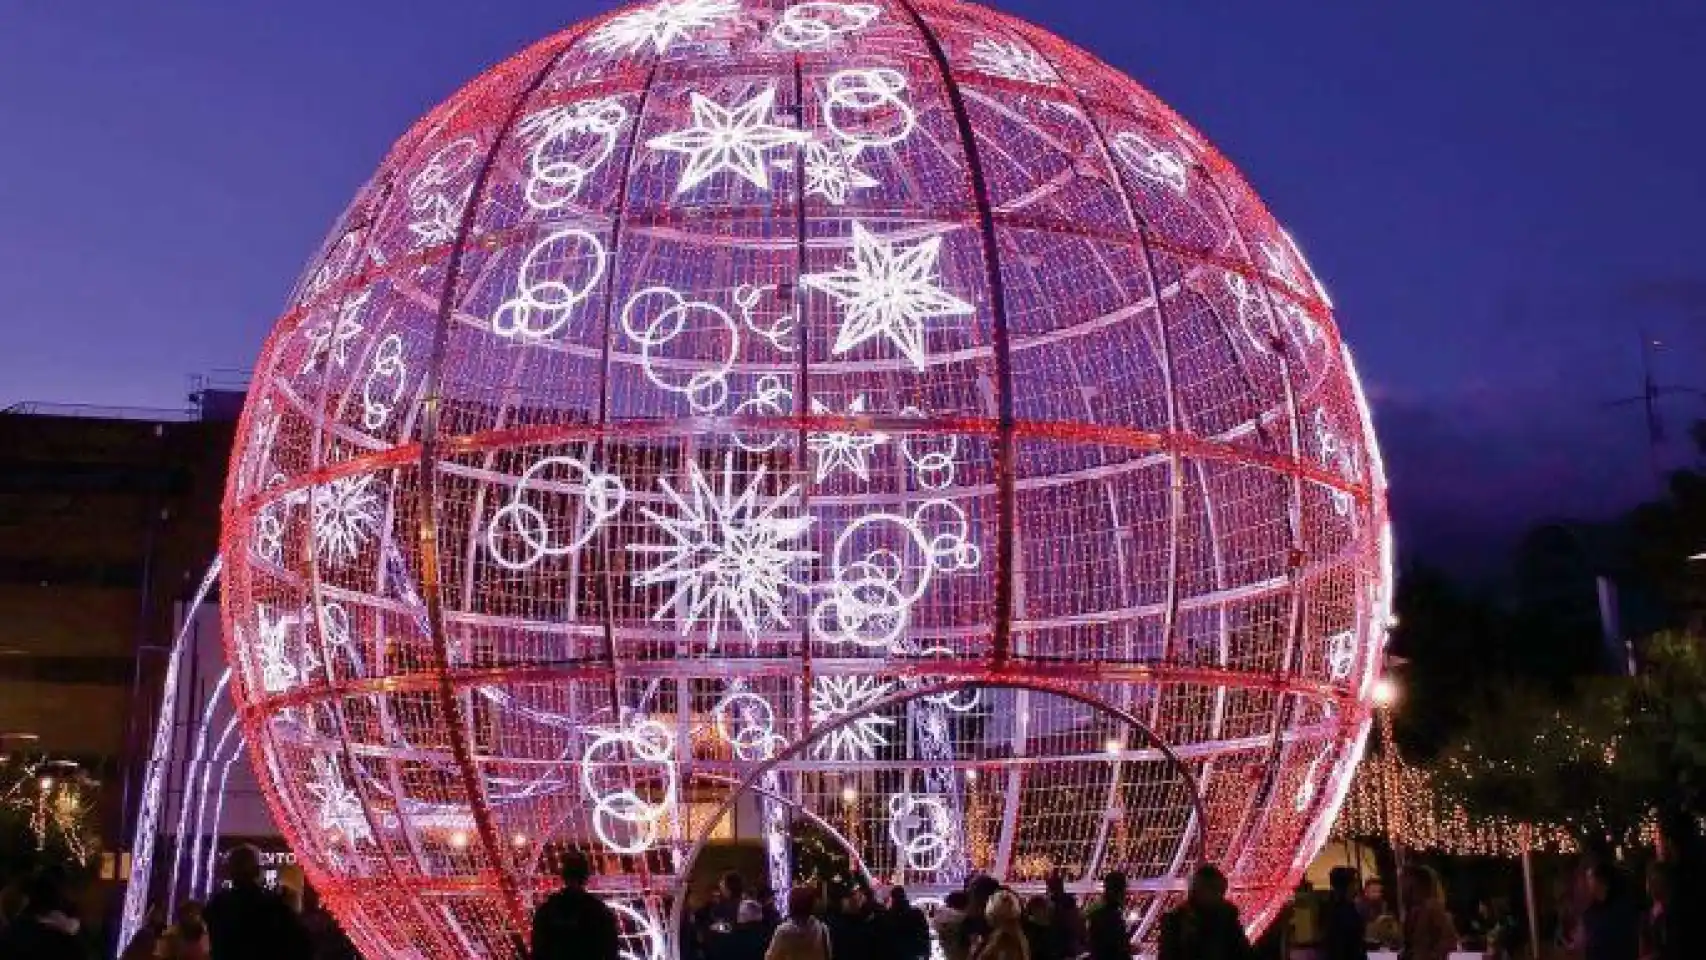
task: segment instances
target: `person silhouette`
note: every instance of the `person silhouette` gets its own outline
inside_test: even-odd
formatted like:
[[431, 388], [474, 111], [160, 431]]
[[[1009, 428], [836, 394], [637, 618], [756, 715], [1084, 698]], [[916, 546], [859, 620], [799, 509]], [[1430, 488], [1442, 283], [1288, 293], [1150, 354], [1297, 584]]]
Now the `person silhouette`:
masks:
[[614, 912], [600, 899], [586, 890], [592, 869], [588, 860], [581, 851], [571, 850], [563, 853], [560, 871], [564, 888], [547, 898], [535, 910], [532, 923], [534, 960], [619, 960], [619, 929]]

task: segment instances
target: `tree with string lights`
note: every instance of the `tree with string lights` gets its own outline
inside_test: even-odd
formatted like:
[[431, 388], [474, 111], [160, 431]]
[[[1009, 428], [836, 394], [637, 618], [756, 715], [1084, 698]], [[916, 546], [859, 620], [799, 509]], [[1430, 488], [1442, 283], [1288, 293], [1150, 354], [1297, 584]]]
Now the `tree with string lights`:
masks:
[[94, 817], [98, 785], [73, 764], [39, 758], [0, 755], [0, 880], [49, 865], [77, 872], [89, 869], [100, 848]]

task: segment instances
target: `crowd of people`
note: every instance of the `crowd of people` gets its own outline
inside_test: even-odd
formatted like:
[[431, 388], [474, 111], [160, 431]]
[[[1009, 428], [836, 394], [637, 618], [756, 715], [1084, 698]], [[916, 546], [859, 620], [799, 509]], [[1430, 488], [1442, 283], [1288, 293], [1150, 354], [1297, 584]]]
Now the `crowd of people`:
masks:
[[[869, 885], [857, 883], [832, 888], [826, 898], [806, 885], [790, 890], [784, 911], [777, 908], [775, 892], [764, 886], [750, 891], [739, 873], [724, 874], [708, 902], [684, 913], [681, 941], [682, 960], [928, 960], [934, 938], [946, 960], [1124, 960], [1133, 956], [1131, 918], [1127, 915], [1128, 881], [1123, 872], [1108, 873], [1099, 898], [1083, 910], [1058, 873], [1048, 878], [1044, 892], [1026, 898], [989, 876], [973, 876], [963, 889], [949, 893], [928, 917], [899, 886], [889, 888], [881, 902]], [[613, 911], [587, 889], [591, 866], [581, 854], [571, 852], [562, 858], [563, 889], [539, 905], [533, 917], [533, 960], [619, 960], [619, 927]], [[1208, 865], [1196, 872], [1185, 901], [1162, 917], [1159, 960], [1247, 960], [1252, 953], [1236, 908], [1226, 900], [1226, 877]]]
[[[988, 876], [975, 876], [925, 912], [897, 885], [879, 896], [863, 882], [831, 887], [826, 896], [804, 885], [790, 891], [783, 909], [769, 887], [749, 888], [738, 872], [723, 875], [709, 901], [684, 911], [680, 957], [689, 960], [928, 960], [937, 946], [945, 960], [1127, 960], [1133, 955], [1128, 879], [1119, 871], [1106, 875], [1099, 895], [1082, 909], [1058, 873], [1048, 878], [1043, 892], [1026, 897]], [[1492, 960], [1513, 960], [1526, 952], [1526, 924], [1500, 902], [1482, 901], [1459, 933], [1437, 874], [1427, 866], [1411, 865], [1400, 873], [1400, 911], [1396, 916], [1377, 877], [1363, 882], [1351, 867], [1335, 868], [1324, 902], [1301, 894], [1282, 924], [1280, 954], [1322, 960], [1368, 960], [1371, 950], [1395, 950], [1403, 960], [1441, 960], [1466, 947]], [[355, 960], [357, 953], [324, 909], [313, 903], [304, 911], [299, 891], [264, 887], [259, 852], [245, 845], [227, 855], [228, 885], [205, 903], [181, 902], [170, 919], [156, 908], [124, 949], [120, 960]], [[1684, 960], [1669, 905], [1672, 884], [1667, 865], [1657, 864], [1647, 876], [1645, 903], [1614, 863], [1596, 862], [1584, 871], [1580, 906], [1561, 910], [1544, 927], [1544, 951], [1590, 960]], [[533, 960], [619, 960], [623, 955], [620, 925], [609, 905], [587, 889], [592, 867], [584, 855], [571, 851], [561, 858], [563, 888], [540, 903], [532, 919]], [[1256, 957], [1220, 870], [1206, 865], [1195, 872], [1184, 900], [1163, 915], [1157, 931], [1158, 960], [1251, 960]], [[7, 960], [86, 960], [92, 956], [63, 877], [49, 870], [32, 880], [18, 909], [0, 918], [0, 958]]]
[[[1312, 910], [1298, 908], [1310, 891], [1302, 887], [1286, 919], [1285, 954], [1317, 960], [1367, 960], [1370, 950], [1393, 950], [1406, 960], [1444, 960], [1456, 951], [1470, 952], [1490, 960], [1516, 960], [1530, 955], [1527, 924], [1505, 898], [1481, 899], [1459, 924], [1448, 907], [1439, 876], [1425, 865], [1408, 866], [1401, 874], [1402, 920], [1387, 901], [1379, 878], [1370, 878], [1359, 887], [1357, 872], [1349, 867], [1335, 868], [1330, 875], [1330, 891], [1325, 901], [1312, 903]], [[1645, 903], [1616, 863], [1595, 860], [1583, 868], [1580, 902], [1561, 892], [1543, 924], [1538, 956], [1597, 960], [1684, 960], [1674, 930], [1676, 918], [1669, 914], [1671, 867], [1658, 863], [1648, 871]]]
[[[119, 954], [121, 960], [358, 960], [359, 955], [328, 913], [315, 901], [304, 907], [302, 892], [288, 888], [273, 890], [264, 885], [260, 853], [252, 846], [236, 846], [226, 857], [228, 885], [203, 904], [192, 899], [178, 904], [169, 920], [161, 906], [153, 908]], [[65, 875], [48, 869], [37, 874], [27, 886], [19, 911], [0, 926], [0, 957], [4, 960], [91, 960], [98, 952], [84, 935]]]

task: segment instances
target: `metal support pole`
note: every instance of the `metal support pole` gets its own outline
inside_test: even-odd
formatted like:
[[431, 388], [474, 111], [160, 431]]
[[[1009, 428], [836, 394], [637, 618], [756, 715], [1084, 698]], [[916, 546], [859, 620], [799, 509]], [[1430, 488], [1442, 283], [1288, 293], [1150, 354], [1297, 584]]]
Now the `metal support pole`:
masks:
[[1539, 960], [1539, 942], [1538, 919], [1534, 889], [1532, 862], [1531, 827], [1527, 824], [1523, 824], [1520, 829], [1521, 856], [1529, 938], [1529, 952], [1532, 960]]

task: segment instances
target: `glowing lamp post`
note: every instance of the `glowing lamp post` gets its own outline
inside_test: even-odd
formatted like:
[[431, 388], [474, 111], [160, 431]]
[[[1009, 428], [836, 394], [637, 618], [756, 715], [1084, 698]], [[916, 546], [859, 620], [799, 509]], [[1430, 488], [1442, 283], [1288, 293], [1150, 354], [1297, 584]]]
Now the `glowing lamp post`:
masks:
[[1389, 710], [1396, 704], [1400, 694], [1400, 689], [1395, 680], [1389, 677], [1381, 677], [1375, 681], [1372, 689], [1371, 698], [1374, 705], [1383, 712]]

